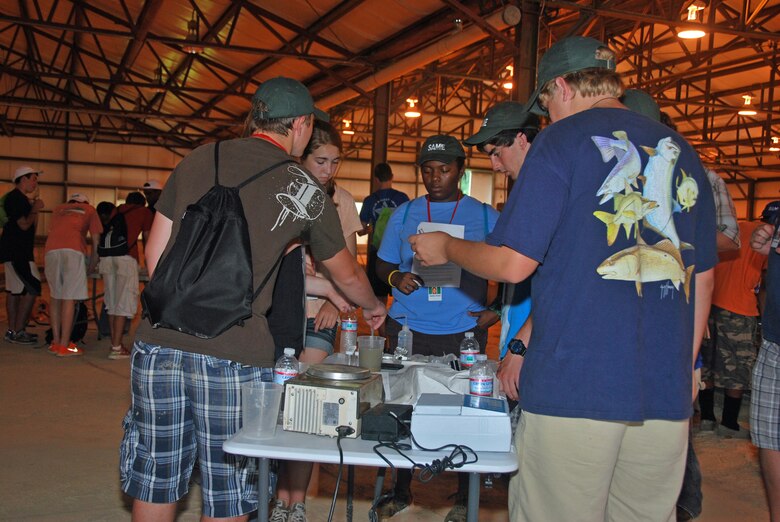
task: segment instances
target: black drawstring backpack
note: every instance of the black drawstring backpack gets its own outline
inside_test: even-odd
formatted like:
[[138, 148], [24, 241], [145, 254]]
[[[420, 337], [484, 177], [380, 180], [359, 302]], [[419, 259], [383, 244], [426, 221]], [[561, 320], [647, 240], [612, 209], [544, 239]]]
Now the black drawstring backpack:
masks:
[[219, 142], [214, 151], [215, 173], [215, 185], [195, 203], [188, 206], [182, 218], [179, 232], [170, 251], [159, 263], [141, 295], [144, 316], [148, 317], [153, 327], [172, 329], [201, 338], [214, 338], [235, 325], [240, 325], [252, 315], [252, 303], [262, 290], [279, 263], [281, 256], [267, 274], [257, 289], [253, 289], [252, 258], [248, 227], [239, 193], [241, 188], [291, 160], [281, 161], [256, 174], [235, 187], [222, 186], [219, 182]]

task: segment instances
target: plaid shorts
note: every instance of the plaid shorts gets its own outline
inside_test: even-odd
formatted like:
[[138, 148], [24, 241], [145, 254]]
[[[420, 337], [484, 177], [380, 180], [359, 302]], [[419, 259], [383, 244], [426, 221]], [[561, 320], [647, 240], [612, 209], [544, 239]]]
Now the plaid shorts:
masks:
[[120, 451], [120, 476], [123, 490], [132, 497], [151, 503], [174, 503], [186, 494], [195, 460], [199, 461], [202, 484], [202, 513], [206, 516], [222, 518], [239, 516], [257, 510], [257, 490], [258, 472], [256, 459], [227, 454], [222, 451], [222, 443], [241, 428], [241, 384], [249, 382], [272, 381], [272, 368], [257, 368], [214, 357], [167, 348], [136, 341], [132, 354], [131, 377], [132, 404], [123, 422], [124, 435]]
[[764, 339], [753, 373], [750, 418], [750, 431], [753, 443], [760, 448], [780, 451], [780, 345]]

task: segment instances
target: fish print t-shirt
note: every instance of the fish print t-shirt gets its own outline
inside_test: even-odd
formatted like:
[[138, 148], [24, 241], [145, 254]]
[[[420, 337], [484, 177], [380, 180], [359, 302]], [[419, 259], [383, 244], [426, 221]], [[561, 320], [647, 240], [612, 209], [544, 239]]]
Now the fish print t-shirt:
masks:
[[507, 246], [540, 263], [532, 283], [533, 330], [520, 379], [520, 403], [523, 410], [546, 415], [628, 421], [651, 419], [684, 420], [691, 415], [692, 344], [694, 323], [695, 274], [712, 268], [716, 264], [714, 200], [698, 156], [680, 135], [657, 122], [624, 109], [591, 109], [556, 122], [538, 135], [488, 243]]

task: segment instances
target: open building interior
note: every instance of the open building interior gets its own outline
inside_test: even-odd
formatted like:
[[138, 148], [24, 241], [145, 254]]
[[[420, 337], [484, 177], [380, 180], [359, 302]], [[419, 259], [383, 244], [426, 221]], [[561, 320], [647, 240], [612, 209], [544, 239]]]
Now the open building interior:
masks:
[[[182, 157], [200, 144], [240, 136], [251, 96], [262, 81], [281, 75], [300, 79], [343, 134], [345, 157], [337, 181], [359, 201], [371, 192], [371, 165], [388, 160], [396, 173], [395, 186], [413, 197], [425, 192], [414, 160], [425, 137], [443, 132], [463, 139], [476, 131], [487, 108], [502, 100], [524, 101], [534, 87], [536, 62], [546, 48], [566, 35], [596, 36], [617, 51], [625, 85], [650, 92], [709, 166], [726, 179], [740, 219], [755, 219], [767, 202], [780, 198], [780, 101], [778, 97], [780, 22], [780, 0], [542, 0], [217, 0], [0, 0], [0, 193], [10, 188], [10, 176], [20, 164], [42, 169], [41, 192], [45, 205], [38, 228], [41, 241], [48, 230], [48, 212], [74, 191], [86, 193], [94, 203], [105, 200], [118, 203], [150, 178], [163, 182]], [[31, 348], [5, 345], [0, 353], [0, 439], [8, 465], [0, 476], [0, 520], [113, 520], [130, 518], [119, 491], [116, 467], [121, 418], [129, 401], [127, 362], [106, 360], [107, 341], [96, 341], [94, 328], [88, 334], [87, 357], [63, 361]], [[754, 448], [747, 442], [712, 438], [698, 441], [704, 476], [704, 521], [768, 520]], [[492, 174], [486, 157], [475, 150], [467, 152], [472, 194], [496, 206], [507, 198], [506, 179]], [[397, 520], [437, 520], [446, 512], [447, 500], [429, 509], [416, 506]], [[484, 499], [497, 520], [506, 520], [499, 487]], [[325, 472], [318, 499], [326, 513], [333, 473]], [[180, 520], [197, 520], [198, 503], [189, 502]], [[683, 29], [701, 29], [703, 36], [684, 40], [676, 34]]]

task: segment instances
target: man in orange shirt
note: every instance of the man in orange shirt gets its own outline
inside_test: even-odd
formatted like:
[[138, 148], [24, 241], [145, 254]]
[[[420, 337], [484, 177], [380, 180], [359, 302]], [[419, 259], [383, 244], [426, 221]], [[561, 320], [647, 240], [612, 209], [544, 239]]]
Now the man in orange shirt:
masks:
[[[45, 247], [45, 272], [51, 295], [51, 322], [53, 338], [48, 352], [59, 357], [65, 357], [83, 355], [83, 351], [71, 341], [71, 336], [75, 311], [75, 302], [87, 299], [87, 273], [94, 271], [97, 265], [97, 246], [102, 226], [96, 211], [90, 204], [86, 194], [74, 193], [69, 197], [68, 202], [55, 208], [52, 213], [51, 224]], [[86, 237], [88, 233], [91, 237], [92, 247], [88, 265], [86, 261], [87, 249]]]
[[720, 424], [716, 427], [719, 435], [729, 438], [749, 438], [748, 430], [739, 428], [738, 419], [744, 390], [750, 387], [752, 369], [756, 356], [757, 327], [759, 314], [756, 290], [760, 282], [762, 270], [766, 268], [767, 256], [750, 249], [750, 237], [761, 222], [739, 222], [741, 246], [740, 250], [721, 253], [721, 262], [715, 266], [715, 287], [713, 292], [711, 313], [709, 319], [710, 339], [704, 342], [701, 350], [703, 359], [702, 380], [707, 386], [698, 396], [701, 409], [701, 431], [715, 430], [717, 422], [714, 411], [714, 387], [724, 388], [724, 402]]

